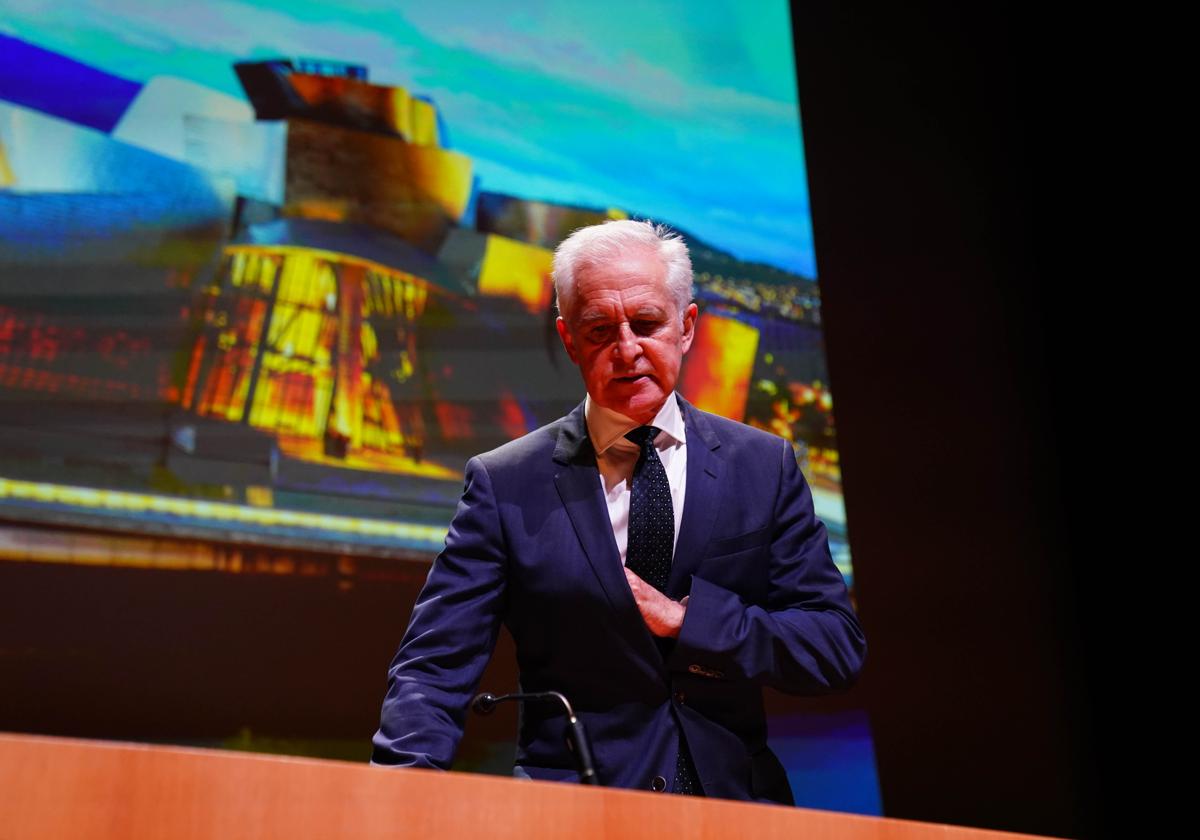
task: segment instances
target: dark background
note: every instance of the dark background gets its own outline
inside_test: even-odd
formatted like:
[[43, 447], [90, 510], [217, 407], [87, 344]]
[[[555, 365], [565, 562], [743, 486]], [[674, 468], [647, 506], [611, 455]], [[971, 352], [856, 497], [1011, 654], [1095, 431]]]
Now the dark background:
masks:
[[859, 607], [870, 646], [864, 676], [853, 692], [870, 713], [887, 816], [1071, 836], [1101, 836], [1110, 830], [1102, 799], [1100, 659], [1113, 650], [1098, 615], [1110, 560], [1122, 555], [1088, 524], [1099, 510], [1115, 532], [1128, 531], [1121, 476], [1102, 472], [1101, 463], [1117, 463], [1131, 406], [1105, 402], [1094, 367], [1104, 356], [1094, 318], [1100, 285], [1086, 256], [1071, 253], [1079, 217], [1074, 208], [1082, 145], [1070, 130], [1081, 91], [1067, 82], [1079, 75], [1070, 29], [1043, 9], [897, 5], [884, 12], [793, 2], [797, 66], [829, 361]]

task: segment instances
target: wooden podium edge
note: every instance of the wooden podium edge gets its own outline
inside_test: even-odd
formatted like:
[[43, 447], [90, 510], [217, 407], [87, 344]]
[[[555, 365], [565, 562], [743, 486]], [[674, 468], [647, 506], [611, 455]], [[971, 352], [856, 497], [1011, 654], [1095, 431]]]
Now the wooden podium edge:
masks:
[[724, 838], [731, 837], [875, 840], [1019, 840], [1033, 835], [789, 807], [515, 779], [477, 774], [377, 767], [355, 762], [127, 742], [0, 733], [0, 839], [47, 840], [54, 838], [209, 840], [232, 838], [306, 838], [485, 837], [489, 840], [540, 838]]

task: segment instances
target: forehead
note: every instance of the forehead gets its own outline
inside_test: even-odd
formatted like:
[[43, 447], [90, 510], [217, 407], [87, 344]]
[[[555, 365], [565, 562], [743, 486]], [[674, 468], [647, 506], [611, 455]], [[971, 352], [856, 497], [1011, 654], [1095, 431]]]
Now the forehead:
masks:
[[577, 314], [580, 319], [589, 319], [619, 312], [630, 314], [642, 311], [669, 310], [672, 298], [666, 282], [666, 268], [661, 258], [654, 251], [640, 250], [623, 253], [613, 258], [584, 266], [577, 272], [575, 294]]

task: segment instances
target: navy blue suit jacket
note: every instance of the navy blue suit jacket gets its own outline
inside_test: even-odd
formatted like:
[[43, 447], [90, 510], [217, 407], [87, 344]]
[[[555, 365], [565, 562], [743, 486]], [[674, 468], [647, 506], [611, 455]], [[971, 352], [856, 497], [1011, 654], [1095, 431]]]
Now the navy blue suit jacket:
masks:
[[[686, 736], [700, 781], [707, 796], [791, 802], [791, 792], [781, 764], [767, 748], [761, 686], [796, 694], [819, 694], [848, 687], [856, 678], [865, 656], [865, 642], [842, 577], [831, 560], [824, 526], [814, 515], [811, 494], [789, 444], [778, 437], [697, 409], [679, 398], [687, 439], [687, 494], [667, 594], [689, 600], [679, 639], [661, 647], [643, 623], [622, 570], [581, 405], [564, 418], [468, 462], [465, 489], [442, 552], [435, 560], [391, 669], [372, 761], [377, 764], [449, 769], [462, 732], [466, 710], [504, 622], [515, 640], [522, 691], [562, 691], [590, 733], [600, 783], [609, 786], [648, 789], [654, 776], [673, 779], [680, 728]], [[576, 780], [573, 761], [564, 744], [564, 720], [554, 710], [528, 703], [521, 717], [517, 755], [518, 771], [537, 779]]]

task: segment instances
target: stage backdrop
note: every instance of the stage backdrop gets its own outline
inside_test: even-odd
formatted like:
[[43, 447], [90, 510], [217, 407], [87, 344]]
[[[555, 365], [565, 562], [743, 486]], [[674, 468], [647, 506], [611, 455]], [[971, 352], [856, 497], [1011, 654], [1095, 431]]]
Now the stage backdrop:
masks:
[[[169, 571], [230, 577], [264, 574], [284, 592], [290, 575], [337, 579], [333, 592], [415, 582], [442, 544], [469, 457], [559, 417], [583, 396], [578, 374], [557, 344], [549, 273], [552, 250], [572, 229], [609, 218], [647, 218], [679, 230], [691, 245], [702, 317], [680, 379], [680, 392], [700, 407], [770, 430], [792, 442], [847, 582], [852, 576], [822, 323], [786, 2], [427, 3], [9, 2], [0, 23], [0, 557], [29, 575], [47, 565], [87, 567], [90, 587], [143, 586], [128, 574]], [[879, 807], [866, 721], [843, 709], [813, 729], [820, 712], [780, 716], [776, 741], [803, 804], [873, 812]], [[35, 696], [59, 649], [25, 625], [19, 693]], [[55, 614], [58, 645], [98, 632]], [[15, 715], [12, 725], [55, 729], [54, 718]], [[842, 774], [827, 792], [821, 788], [834, 754]], [[236, 704], [216, 716], [232, 729], [241, 721]], [[37, 586], [66, 587], [81, 578], [56, 577]], [[314, 743], [321, 727], [310, 721], [301, 734]], [[268, 585], [257, 609], [271, 609]]]

